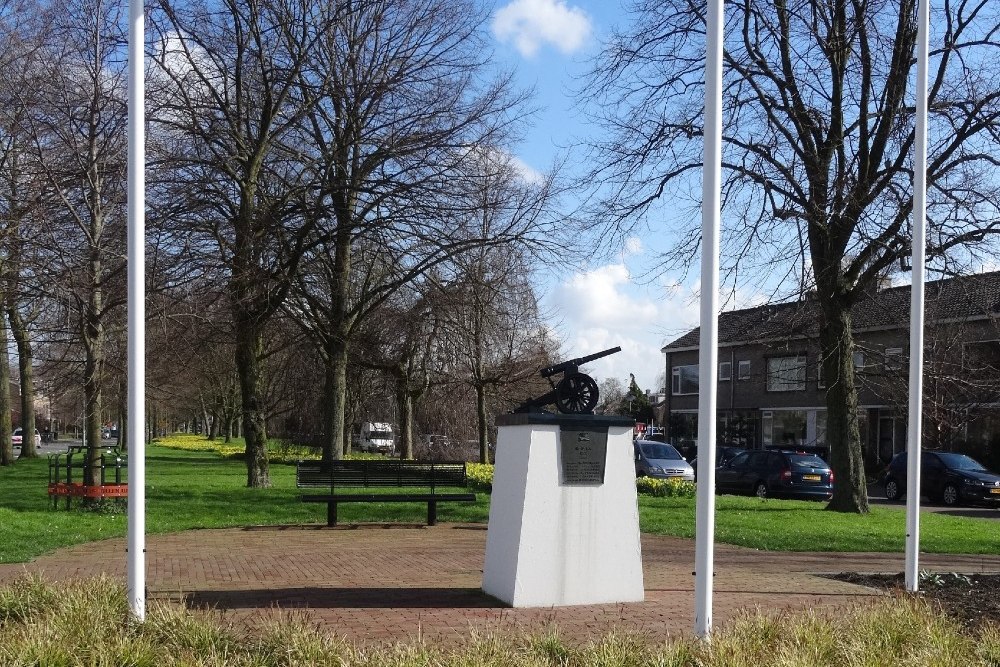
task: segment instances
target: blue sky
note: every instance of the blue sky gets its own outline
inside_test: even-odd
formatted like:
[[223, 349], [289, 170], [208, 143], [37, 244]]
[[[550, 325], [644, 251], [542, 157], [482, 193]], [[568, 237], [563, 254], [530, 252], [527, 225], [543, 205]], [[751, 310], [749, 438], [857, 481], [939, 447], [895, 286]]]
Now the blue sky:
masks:
[[[538, 287], [567, 357], [580, 356], [620, 344], [624, 351], [586, 367], [596, 378], [617, 377], [625, 383], [632, 372], [642, 388], [653, 389], [663, 381], [663, 355], [658, 351], [662, 345], [698, 324], [697, 284], [681, 284], [671, 275], [652, 280], [638, 280], [653, 259], [655, 238], [652, 233], [645, 238], [631, 238], [616, 259], [584, 267], [570, 274], [543, 277]], [[587, 60], [594, 55], [613, 26], [628, 20], [620, 3], [594, 0], [498, 0], [490, 23], [497, 57], [515, 69], [522, 85], [535, 87], [537, 104], [542, 107], [535, 124], [517, 150], [517, 157], [532, 169], [544, 171], [561, 150], [594, 131], [574, 99], [573, 90], [580, 85], [577, 77], [587, 69]]]

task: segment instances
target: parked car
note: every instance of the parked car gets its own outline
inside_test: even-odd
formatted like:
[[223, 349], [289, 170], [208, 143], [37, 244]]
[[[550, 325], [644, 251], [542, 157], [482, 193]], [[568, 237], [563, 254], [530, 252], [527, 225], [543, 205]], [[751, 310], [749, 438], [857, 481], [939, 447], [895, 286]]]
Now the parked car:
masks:
[[[732, 446], [719, 446], [716, 450], [716, 468], [724, 465], [734, 458], [737, 455], [746, 451], [748, 451], [743, 448]], [[697, 458], [693, 458], [690, 463], [695, 472], [695, 475], [697, 479]]]
[[[961, 503], [1000, 503], [1000, 475], [990, 471], [977, 461], [964, 454], [924, 451], [921, 458], [921, 488], [923, 495], [949, 506]], [[895, 455], [880, 476], [880, 481], [885, 490], [886, 499], [897, 500], [905, 494], [907, 475], [906, 451]]]
[[758, 496], [762, 498], [769, 497], [779, 497], [813, 499], [830, 499], [833, 491], [834, 475], [827, 463], [814, 454], [789, 451], [767, 451], [756, 450], [740, 453], [723, 466], [716, 468], [716, 492]]
[[654, 441], [642, 440], [634, 440], [634, 456], [636, 473], [637, 477], [646, 476], [661, 479], [677, 478], [689, 481], [694, 481], [694, 470], [684, 459], [678, 450], [669, 444]]
[[[21, 427], [17, 427], [19, 428], [14, 429], [12, 436], [12, 442], [13, 446], [21, 446], [23, 437], [23, 432]], [[39, 446], [41, 443], [41, 435], [36, 428], [34, 437], [35, 439], [35, 447]]]

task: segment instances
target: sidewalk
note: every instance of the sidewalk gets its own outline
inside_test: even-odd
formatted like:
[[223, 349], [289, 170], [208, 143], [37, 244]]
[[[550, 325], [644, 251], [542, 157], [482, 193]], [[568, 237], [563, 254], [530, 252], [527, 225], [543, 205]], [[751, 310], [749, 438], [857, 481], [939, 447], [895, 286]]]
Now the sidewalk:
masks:
[[[279, 609], [297, 609], [333, 633], [360, 642], [406, 641], [419, 637], [434, 641], [460, 642], [473, 628], [507, 632], [516, 627], [535, 631], [555, 625], [564, 637], [580, 642], [615, 628], [647, 634], [653, 640], [693, 632], [694, 541], [646, 534], [642, 539], [646, 595], [644, 603], [537, 609], [509, 609], [480, 592], [486, 533], [484, 525], [450, 525], [434, 526], [372, 526], [353, 527], [285, 526], [193, 531], [147, 537], [147, 583], [150, 599], [185, 600], [190, 606], [223, 609], [228, 616], [251, 621]], [[879, 594], [872, 589], [814, 576], [835, 571], [900, 572], [903, 568], [903, 554], [771, 553], [718, 544], [715, 556], [714, 621], [717, 628], [743, 609], [758, 606], [769, 609], [833, 608], [870, 599]], [[115, 539], [67, 548], [27, 564], [0, 565], [0, 580], [10, 579], [25, 571], [38, 572], [56, 580], [107, 574], [125, 579], [125, 539]], [[966, 572], [1000, 572], [1000, 556], [921, 556], [921, 568]]]

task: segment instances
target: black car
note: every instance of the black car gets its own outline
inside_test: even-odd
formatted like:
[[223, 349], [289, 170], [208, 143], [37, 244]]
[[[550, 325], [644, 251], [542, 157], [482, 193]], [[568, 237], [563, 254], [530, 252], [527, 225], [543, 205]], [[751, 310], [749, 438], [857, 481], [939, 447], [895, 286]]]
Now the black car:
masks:
[[758, 496], [762, 498], [769, 497], [780, 497], [814, 499], [828, 499], [832, 496], [834, 476], [828, 464], [815, 454], [787, 451], [765, 451], [755, 450], [739, 454], [726, 464], [716, 469], [716, 492]]
[[[716, 467], [723, 466], [736, 456], [746, 451], [744, 448], [732, 446], [719, 446], [716, 450]], [[695, 475], [697, 475], [697, 458], [693, 458], [690, 462], [691, 467], [695, 470]]]
[[[921, 488], [923, 495], [949, 506], [961, 503], [1000, 503], [1000, 475], [992, 472], [967, 455], [944, 452], [925, 452], [921, 456]], [[895, 455], [881, 476], [887, 500], [897, 500], [905, 494], [907, 477], [906, 451]]]

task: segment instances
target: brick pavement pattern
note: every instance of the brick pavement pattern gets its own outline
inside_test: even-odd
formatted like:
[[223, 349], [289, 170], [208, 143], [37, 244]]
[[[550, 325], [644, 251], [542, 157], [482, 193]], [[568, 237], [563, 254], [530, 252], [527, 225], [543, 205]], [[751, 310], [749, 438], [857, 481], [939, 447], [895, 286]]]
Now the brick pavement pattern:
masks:
[[[642, 539], [646, 602], [639, 603], [532, 609], [509, 609], [480, 591], [486, 534], [485, 525], [441, 524], [437, 526], [283, 526], [191, 531], [147, 537], [147, 586], [150, 599], [182, 600], [192, 607], [220, 609], [228, 618], [254, 623], [279, 610], [294, 609], [339, 636], [362, 643], [406, 641], [417, 638], [448, 643], [461, 642], [473, 629], [492, 632], [535, 631], [554, 626], [568, 640], [581, 641], [618, 629], [641, 634], [655, 640], [692, 633], [694, 613], [694, 541], [646, 534]], [[818, 572], [900, 572], [903, 568], [903, 554], [865, 553], [856, 554], [765, 552], [725, 545], [716, 545], [713, 617], [716, 628], [747, 608], [771, 609], [834, 608], [874, 598], [878, 591], [817, 576]], [[63, 549], [27, 564], [0, 565], [0, 581], [30, 571], [56, 581], [105, 574], [125, 580], [125, 539], [113, 539]], [[1000, 556], [921, 555], [921, 568], [969, 573], [1000, 572]]]

